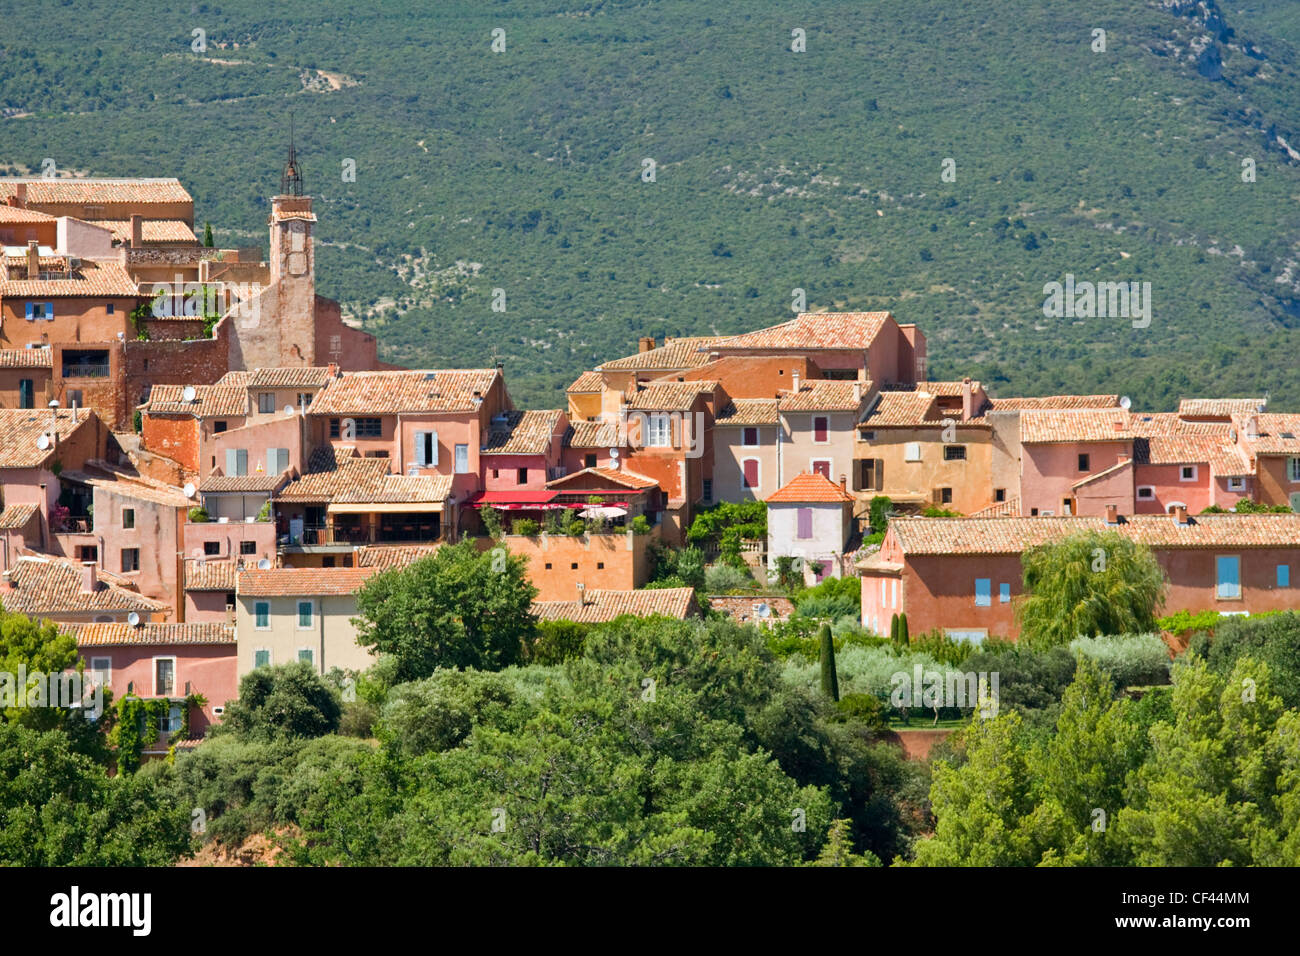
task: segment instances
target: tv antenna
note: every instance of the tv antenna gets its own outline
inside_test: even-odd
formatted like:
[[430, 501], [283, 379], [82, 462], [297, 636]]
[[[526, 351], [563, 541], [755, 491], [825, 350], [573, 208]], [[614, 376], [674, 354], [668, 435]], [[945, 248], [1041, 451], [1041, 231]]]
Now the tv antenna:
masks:
[[294, 118], [291, 112], [291, 136], [287, 163], [282, 174], [280, 195], [295, 196], [303, 196], [303, 183], [301, 171], [297, 161], [296, 154]]

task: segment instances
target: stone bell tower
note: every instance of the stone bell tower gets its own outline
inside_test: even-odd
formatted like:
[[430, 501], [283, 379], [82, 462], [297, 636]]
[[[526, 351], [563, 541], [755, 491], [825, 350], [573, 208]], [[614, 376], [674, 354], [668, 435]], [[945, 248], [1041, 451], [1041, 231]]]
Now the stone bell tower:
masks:
[[316, 365], [315, 347], [314, 228], [318, 218], [312, 213], [312, 197], [303, 195], [303, 182], [292, 140], [287, 163], [282, 176], [281, 194], [272, 198], [272, 210], [268, 220], [270, 235], [269, 278], [272, 287], [276, 290], [273, 321], [279, 332], [279, 364], [287, 366]]

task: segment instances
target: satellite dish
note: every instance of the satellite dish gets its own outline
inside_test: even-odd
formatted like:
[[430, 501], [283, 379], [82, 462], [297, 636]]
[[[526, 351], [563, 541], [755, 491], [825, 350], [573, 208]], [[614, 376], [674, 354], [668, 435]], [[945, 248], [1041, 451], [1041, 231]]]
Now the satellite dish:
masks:
[[619, 458], [620, 454], [619, 450], [616, 448], [610, 448], [609, 451], [609, 456], [613, 459]]
[[291, 404], [285, 406], [283, 411], [286, 417], [292, 417], [295, 413], [295, 407]]
[[140, 616], [137, 612], [133, 611], [128, 614], [127, 619], [128, 624], [132, 627], [137, 627], [140, 623]]
[[59, 403], [57, 399], [53, 399], [48, 403], [48, 407], [52, 409], [56, 409], [59, 407]]
[[41, 434], [38, 438], [36, 442], [38, 449], [43, 451], [48, 449], [50, 447], [51, 443], [49, 436], [45, 434]]
[[186, 483], [183, 488], [184, 495], [188, 498], [193, 498], [196, 491], [196, 486], [192, 483]]
[[755, 607], [756, 616], [762, 619], [768, 618], [771, 614], [771, 610], [769, 605], [765, 603], [760, 603]]
[[1128, 410], [1131, 406], [1131, 400], [1128, 396], [1124, 396], [1120, 398], [1119, 404], [1122, 409]]
[[257, 566], [258, 570], [269, 570], [271, 567], [271, 563], [269, 559], [263, 558], [258, 561]]
[[197, 393], [196, 389], [192, 386], [187, 385], [183, 388], [182, 395], [184, 402], [192, 402], [196, 399]]

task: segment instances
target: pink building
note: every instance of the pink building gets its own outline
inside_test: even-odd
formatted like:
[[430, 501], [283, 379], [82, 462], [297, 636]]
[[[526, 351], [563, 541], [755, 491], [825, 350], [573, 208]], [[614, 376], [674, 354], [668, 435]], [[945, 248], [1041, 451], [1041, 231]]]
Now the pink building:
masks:
[[165, 747], [165, 738], [181, 727], [181, 707], [189, 694], [202, 694], [208, 702], [190, 714], [190, 737], [201, 737], [208, 726], [221, 720], [227, 702], [238, 697], [235, 627], [222, 623], [187, 623], [183, 624], [83, 624], [62, 628], [76, 638], [78, 650], [88, 669], [104, 673], [115, 700], [130, 694], [145, 699], [164, 698], [173, 702], [169, 715], [160, 727], [160, 740], [145, 748], [146, 753]]

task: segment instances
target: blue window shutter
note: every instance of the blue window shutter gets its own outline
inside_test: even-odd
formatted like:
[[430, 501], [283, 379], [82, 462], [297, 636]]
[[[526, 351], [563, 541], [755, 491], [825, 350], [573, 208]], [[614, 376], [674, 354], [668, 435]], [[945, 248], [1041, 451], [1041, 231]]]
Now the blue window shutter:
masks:
[[226, 467], [225, 471], [228, 478], [238, 474], [238, 463], [236, 449], [226, 449]]
[[1218, 556], [1216, 560], [1216, 596], [1220, 598], [1236, 598], [1241, 596], [1239, 568], [1239, 559], [1234, 556]]
[[991, 606], [991, 579], [985, 578], [977, 578], [975, 581], [975, 604], [982, 607]]
[[1277, 587], [1282, 588], [1290, 587], [1290, 582], [1289, 565], [1285, 564], [1279, 564], [1276, 569], [1277, 579]]
[[28, 321], [32, 321], [34, 318], [34, 303], [30, 302], [25, 302], [25, 317]]
[[1000, 584], [1000, 595], [999, 597], [1000, 603], [1010, 603], [1010, 584], [1006, 582]]
[[53, 321], [54, 317], [53, 302], [48, 302], [45, 304], [46, 310], [45, 318], [49, 321]]

